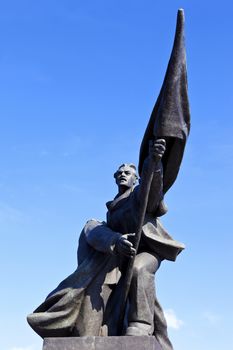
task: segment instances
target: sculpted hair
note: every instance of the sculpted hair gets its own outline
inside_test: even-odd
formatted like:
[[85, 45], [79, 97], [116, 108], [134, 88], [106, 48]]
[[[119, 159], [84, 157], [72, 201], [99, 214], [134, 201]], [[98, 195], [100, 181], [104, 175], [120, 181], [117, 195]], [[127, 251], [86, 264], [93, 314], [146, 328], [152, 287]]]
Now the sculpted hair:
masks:
[[127, 166], [133, 169], [135, 173], [135, 177], [137, 181], [138, 180], [137, 171], [137, 170], [136, 166], [132, 163], [124, 163], [120, 165], [117, 170], [114, 174], [114, 177], [115, 179], [120, 168]]

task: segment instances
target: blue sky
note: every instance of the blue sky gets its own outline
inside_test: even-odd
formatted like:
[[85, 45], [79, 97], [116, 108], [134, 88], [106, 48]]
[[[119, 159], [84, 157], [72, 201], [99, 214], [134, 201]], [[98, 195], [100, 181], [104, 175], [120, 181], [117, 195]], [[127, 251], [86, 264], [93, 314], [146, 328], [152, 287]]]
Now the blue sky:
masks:
[[75, 269], [77, 244], [80, 231], [88, 218], [105, 219], [105, 202], [113, 198], [116, 192], [112, 174], [121, 162], [137, 162], [140, 143], [151, 111], [160, 89], [173, 42], [177, 8], [185, 8], [189, 91], [192, 116], [192, 126], [179, 179], [165, 197], [169, 210], [163, 221], [164, 225], [173, 236], [187, 245], [175, 264], [168, 262], [163, 263], [157, 277], [157, 294], [166, 312], [169, 323], [169, 331], [175, 350], [232, 349], [232, 305], [232, 225], [233, 131], [232, 112], [233, 108], [232, 71], [233, 6], [231, 1], [174, 1], [122, 1], [84, 1], [58, 0], [24, 1], [0, 1], [0, 109], [1, 117], [0, 140], [0, 222], [1, 244], [0, 266], [1, 276], [1, 350], [40, 350], [42, 342], [26, 323], [26, 317], [62, 279]]

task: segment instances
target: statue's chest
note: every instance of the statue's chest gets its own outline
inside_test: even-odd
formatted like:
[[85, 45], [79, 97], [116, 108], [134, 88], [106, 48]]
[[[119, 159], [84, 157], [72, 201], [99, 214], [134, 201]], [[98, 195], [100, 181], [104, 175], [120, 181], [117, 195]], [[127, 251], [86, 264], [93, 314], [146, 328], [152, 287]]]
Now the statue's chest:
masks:
[[108, 210], [107, 217], [107, 223], [110, 228], [114, 231], [124, 234], [127, 233], [131, 233], [135, 232], [135, 212], [133, 208], [132, 202], [129, 198], [123, 201], [122, 201], [116, 205], [116, 207], [109, 211]]

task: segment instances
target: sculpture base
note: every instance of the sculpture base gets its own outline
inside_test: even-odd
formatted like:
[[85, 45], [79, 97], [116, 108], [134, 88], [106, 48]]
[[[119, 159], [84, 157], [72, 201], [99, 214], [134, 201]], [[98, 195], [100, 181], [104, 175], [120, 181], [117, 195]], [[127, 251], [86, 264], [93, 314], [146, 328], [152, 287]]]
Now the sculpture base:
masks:
[[136, 336], [102, 337], [97, 337], [89, 336], [87, 337], [51, 338], [45, 338], [43, 345], [43, 350], [162, 350], [161, 346], [153, 336]]

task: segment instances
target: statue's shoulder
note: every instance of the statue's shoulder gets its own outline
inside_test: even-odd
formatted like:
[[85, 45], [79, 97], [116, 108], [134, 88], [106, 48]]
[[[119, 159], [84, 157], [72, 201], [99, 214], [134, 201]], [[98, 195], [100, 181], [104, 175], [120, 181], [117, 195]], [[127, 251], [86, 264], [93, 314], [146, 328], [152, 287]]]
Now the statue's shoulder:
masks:
[[88, 219], [84, 227], [92, 225], [96, 226], [99, 225], [103, 225], [107, 223], [105, 221], [101, 221], [97, 219], [93, 218], [89, 219]]

